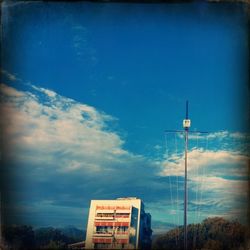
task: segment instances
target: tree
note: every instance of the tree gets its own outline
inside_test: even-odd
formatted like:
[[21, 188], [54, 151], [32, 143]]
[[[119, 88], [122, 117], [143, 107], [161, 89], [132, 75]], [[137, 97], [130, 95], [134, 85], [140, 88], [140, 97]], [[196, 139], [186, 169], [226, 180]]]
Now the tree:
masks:
[[9, 249], [14, 249], [23, 250], [34, 249], [35, 245], [35, 238], [33, 229], [29, 226], [4, 226], [3, 229], [3, 238], [5, 242], [5, 245], [7, 245]]
[[[16, 250], [51, 249], [67, 249], [67, 245], [73, 243], [77, 241], [75, 238], [67, 236], [60, 230], [52, 227], [42, 228], [37, 229], [33, 230], [31, 226], [4, 226], [3, 229], [3, 235], [5, 248], [11, 250]], [[74, 231], [78, 231], [73, 229], [72, 229]]]
[[[189, 250], [203, 249], [222, 250], [232, 250], [239, 249], [245, 245], [247, 238], [246, 236], [248, 231], [247, 228], [236, 221], [228, 221], [223, 218], [216, 217], [206, 219], [200, 224], [192, 224], [188, 225], [187, 229], [188, 247]], [[153, 249], [178, 250], [183, 250], [184, 243], [183, 240], [183, 227], [179, 227], [174, 229], [167, 232], [166, 234], [156, 237], [153, 242]]]
[[61, 232], [61, 230], [50, 227], [46, 228], [41, 228], [36, 230], [35, 232], [36, 246], [43, 249], [62, 249], [67, 248], [67, 245], [74, 242], [74, 240], [73, 239], [68, 237]]

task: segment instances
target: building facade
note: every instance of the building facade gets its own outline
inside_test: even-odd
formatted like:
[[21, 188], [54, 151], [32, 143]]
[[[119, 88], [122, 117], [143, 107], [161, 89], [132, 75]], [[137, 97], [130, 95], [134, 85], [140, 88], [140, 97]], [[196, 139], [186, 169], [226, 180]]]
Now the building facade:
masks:
[[151, 226], [151, 217], [149, 213], [145, 213], [144, 209], [144, 205], [141, 199], [131, 197], [127, 198], [119, 198], [115, 200], [92, 200], [90, 206], [87, 229], [85, 249], [151, 249], [151, 237], [152, 233]]

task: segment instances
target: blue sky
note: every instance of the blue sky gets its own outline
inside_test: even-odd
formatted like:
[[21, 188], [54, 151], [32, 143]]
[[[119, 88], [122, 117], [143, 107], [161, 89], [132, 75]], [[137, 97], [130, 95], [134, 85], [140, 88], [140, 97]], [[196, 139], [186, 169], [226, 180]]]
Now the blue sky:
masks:
[[189, 222], [197, 222], [209, 216], [221, 216], [244, 220], [246, 215], [247, 187], [248, 106], [247, 65], [247, 18], [242, 5], [197, 3], [182, 4], [70, 3], [59, 3], [3, 2], [2, 88], [2, 106], [6, 119], [2, 121], [7, 150], [4, 155], [10, 172], [8, 176], [15, 183], [8, 188], [15, 199], [14, 205], [9, 200], [9, 210], [14, 222], [19, 221], [38, 226], [59, 226], [71, 224], [83, 228], [86, 223], [90, 199], [110, 199], [122, 196], [137, 196], [143, 199], [147, 209], [152, 215], [152, 222], [155, 232], [167, 229], [169, 225], [182, 223], [183, 141], [180, 136], [164, 135], [164, 129], [181, 129], [185, 111], [185, 100], [189, 100], [193, 130], [203, 130], [212, 132], [207, 136], [190, 136], [189, 198]]

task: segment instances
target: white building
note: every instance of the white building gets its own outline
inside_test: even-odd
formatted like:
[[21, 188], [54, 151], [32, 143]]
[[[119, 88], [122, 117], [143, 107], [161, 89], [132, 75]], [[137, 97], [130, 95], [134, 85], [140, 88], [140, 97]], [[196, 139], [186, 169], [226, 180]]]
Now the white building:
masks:
[[92, 200], [90, 206], [86, 238], [86, 249], [150, 249], [151, 245], [151, 237], [152, 233], [151, 226], [151, 215], [144, 212], [144, 206], [142, 200], [134, 197], [130, 197], [128, 198], [119, 198], [115, 200]]

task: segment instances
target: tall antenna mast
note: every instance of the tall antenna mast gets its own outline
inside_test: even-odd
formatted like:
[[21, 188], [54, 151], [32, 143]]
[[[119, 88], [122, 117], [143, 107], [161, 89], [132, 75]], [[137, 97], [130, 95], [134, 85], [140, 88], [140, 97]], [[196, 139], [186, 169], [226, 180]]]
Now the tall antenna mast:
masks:
[[183, 133], [184, 132], [185, 142], [185, 167], [184, 172], [185, 176], [184, 181], [184, 249], [187, 250], [187, 213], [188, 195], [187, 177], [188, 153], [188, 134], [191, 133], [206, 134], [209, 132], [195, 131], [190, 131], [189, 129], [191, 125], [191, 121], [188, 116], [188, 101], [186, 101], [186, 116], [184, 120], [183, 121], [183, 126], [184, 130], [165, 130], [166, 133]]
[[187, 163], [188, 145], [188, 135], [189, 129], [191, 125], [191, 121], [192, 120], [188, 119], [188, 101], [186, 101], [186, 117], [183, 121], [183, 125], [185, 132], [185, 171], [184, 188], [184, 249], [187, 250], [187, 202], [188, 198], [187, 187]]

